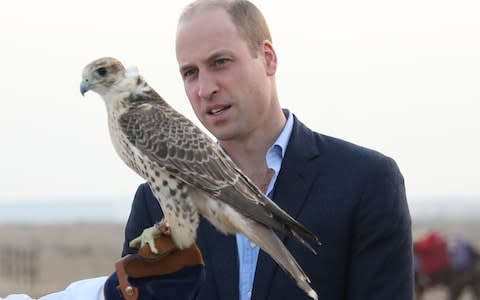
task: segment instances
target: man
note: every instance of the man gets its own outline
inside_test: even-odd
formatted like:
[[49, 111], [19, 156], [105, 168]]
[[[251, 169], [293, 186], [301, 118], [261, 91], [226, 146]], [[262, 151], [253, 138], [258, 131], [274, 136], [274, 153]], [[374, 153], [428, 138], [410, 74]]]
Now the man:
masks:
[[[275, 79], [277, 59], [267, 25], [260, 11], [248, 1], [199, 0], [187, 7], [179, 19], [176, 40], [176, 55], [186, 94], [198, 119], [216, 138], [219, 144], [247, 176], [281, 207], [319, 237], [322, 242], [315, 255], [299, 243], [282, 236], [283, 241], [309, 277], [320, 299], [399, 299], [404, 300], [413, 299], [413, 276], [411, 222], [406, 200], [403, 178], [395, 162], [380, 153], [311, 131], [290, 112], [281, 108], [277, 93]], [[308, 299], [307, 295], [266, 255], [242, 236], [226, 236], [216, 231], [206, 220], [201, 220], [197, 241], [206, 261], [207, 279], [197, 299]], [[143, 184], [137, 190], [125, 231], [124, 255], [135, 251], [127, 243], [163, 217], [161, 210], [147, 185]]]

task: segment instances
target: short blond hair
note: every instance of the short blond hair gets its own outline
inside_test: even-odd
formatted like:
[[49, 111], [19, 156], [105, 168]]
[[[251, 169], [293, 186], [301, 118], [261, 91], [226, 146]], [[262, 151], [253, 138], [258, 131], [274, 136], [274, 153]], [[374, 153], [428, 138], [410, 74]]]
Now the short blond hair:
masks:
[[226, 11], [230, 17], [232, 22], [238, 31], [240, 35], [247, 43], [254, 57], [256, 57], [258, 51], [265, 40], [272, 42], [271, 34], [266, 21], [260, 10], [253, 4], [249, 1], [245, 0], [196, 0], [187, 6], [183, 11], [179, 19], [179, 23], [186, 18], [191, 15], [200, 8], [220, 8]]

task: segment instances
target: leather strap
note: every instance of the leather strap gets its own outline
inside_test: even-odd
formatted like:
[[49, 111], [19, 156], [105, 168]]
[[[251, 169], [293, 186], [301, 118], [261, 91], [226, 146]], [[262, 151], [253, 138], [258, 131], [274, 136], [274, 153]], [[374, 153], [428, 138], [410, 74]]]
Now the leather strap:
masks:
[[132, 255], [128, 255], [122, 259], [118, 260], [115, 264], [116, 271], [119, 282], [119, 286], [118, 287], [123, 296], [124, 300], [137, 300], [139, 295], [139, 293], [138, 288], [135, 287], [131, 285], [130, 284], [128, 280], [128, 276], [124, 267], [124, 259]]

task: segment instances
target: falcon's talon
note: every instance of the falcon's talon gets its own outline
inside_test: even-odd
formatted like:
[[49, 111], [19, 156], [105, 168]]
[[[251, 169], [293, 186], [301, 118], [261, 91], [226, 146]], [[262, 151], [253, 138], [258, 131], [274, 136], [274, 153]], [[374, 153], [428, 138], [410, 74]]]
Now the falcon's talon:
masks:
[[155, 242], [155, 238], [159, 236], [160, 236], [161, 233], [157, 227], [157, 225], [154, 225], [154, 226], [144, 229], [141, 235], [137, 237], [129, 242], [129, 246], [133, 248], [140, 248], [144, 246], [146, 244], [148, 244], [152, 253], [158, 254], [158, 250], [156, 249]]

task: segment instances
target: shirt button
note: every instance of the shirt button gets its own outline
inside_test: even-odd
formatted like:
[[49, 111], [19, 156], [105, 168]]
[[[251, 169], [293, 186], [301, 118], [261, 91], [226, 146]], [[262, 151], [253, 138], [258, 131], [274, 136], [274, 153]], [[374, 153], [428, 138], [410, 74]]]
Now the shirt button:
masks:
[[255, 243], [251, 242], [250, 241], [250, 246], [253, 248], [257, 247], [257, 245]]
[[251, 289], [250, 291], [248, 291], [247, 295], [250, 300], [252, 293]]

